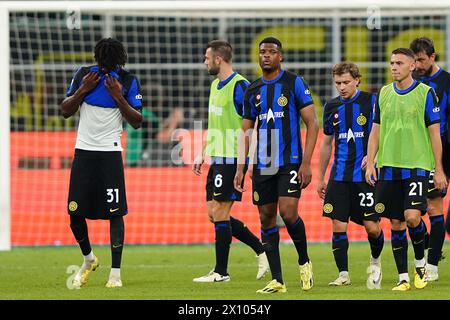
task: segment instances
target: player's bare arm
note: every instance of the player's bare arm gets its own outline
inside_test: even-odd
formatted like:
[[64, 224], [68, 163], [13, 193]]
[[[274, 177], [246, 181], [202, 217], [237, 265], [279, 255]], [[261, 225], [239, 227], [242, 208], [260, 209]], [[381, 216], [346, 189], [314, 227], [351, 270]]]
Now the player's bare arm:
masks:
[[447, 181], [446, 176], [443, 169], [442, 160], [442, 147], [440, 135], [440, 123], [435, 123], [437, 124], [430, 125], [428, 128], [434, 156], [435, 162], [435, 171], [433, 179], [436, 188], [443, 191], [447, 186]]
[[325, 174], [331, 157], [332, 147], [333, 135], [324, 135], [323, 139], [321, 143], [320, 150], [319, 168], [318, 177], [317, 192], [320, 198], [324, 200], [327, 184], [325, 181]]
[[108, 91], [111, 96], [116, 102], [123, 116], [127, 121], [134, 129], [138, 129], [142, 122], [142, 116], [140, 112], [129, 105], [127, 101], [122, 94], [122, 86], [119, 81], [115, 78], [107, 74], [106, 76], [105, 85]]
[[65, 98], [61, 104], [61, 112], [64, 118], [66, 119], [70, 117], [75, 114], [78, 110], [86, 94], [88, 93], [96, 87], [100, 79], [98, 73], [94, 72], [90, 72], [83, 77], [81, 86], [76, 91], [72, 96]]
[[250, 129], [254, 128], [255, 121], [244, 119], [242, 123], [242, 130], [239, 136], [238, 147], [238, 155], [237, 168], [234, 180], [234, 188], [240, 192], [246, 191], [241, 187], [244, 176], [244, 171], [246, 156], [248, 153], [250, 143], [250, 139], [251, 135], [249, 135]]
[[192, 169], [195, 175], [200, 176], [202, 172], [201, 169], [202, 166], [204, 162], [204, 159], [206, 147], [206, 141], [203, 142], [203, 143], [201, 152], [195, 157]]
[[380, 125], [374, 122], [372, 128], [369, 138], [368, 142], [367, 165], [365, 177], [367, 183], [372, 186], [375, 186], [375, 182], [377, 181], [377, 173], [376, 169], [374, 165], [375, 157], [378, 151], [379, 145]]
[[255, 163], [256, 165], [257, 136], [258, 118], [257, 118], [255, 122], [252, 134], [251, 139], [249, 150], [249, 163], [247, 172], [248, 172], [250, 178], [254, 177], [253, 176], [253, 167]]
[[300, 184], [302, 189], [307, 187], [310, 184], [312, 176], [311, 165], [311, 160], [317, 139], [319, 128], [314, 104], [310, 104], [300, 110], [301, 117], [305, 124], [307, 129], [305, 145], [305, 150], [301, 165], [299, 169], [298, 176]]

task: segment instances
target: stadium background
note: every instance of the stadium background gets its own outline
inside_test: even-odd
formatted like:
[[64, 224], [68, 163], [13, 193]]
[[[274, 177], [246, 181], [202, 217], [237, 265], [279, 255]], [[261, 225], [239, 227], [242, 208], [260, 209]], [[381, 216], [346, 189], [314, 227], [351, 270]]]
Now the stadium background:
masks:
[[[91, 13], [86, 8], [81, 11], [78, 29], [76, 16], [68, 17], [67, 12], [10, 12], [10, 115], [11, 242], [13, 246], [32, 245], [74, 245], [66, 207], [70, 166], [76, 134], [77, 116], [65, 122], [58, 110], [76, 67], [93, 63], [93, 46], [103, 36], [112, 36], [123, 42], [128, 50], [129, 58], [127, 66], [141, 81], [146, 120], [145, 127], [136, 132], [126, 131], [122, 139], [125, 147], [127, 196], [130, 214], [126, 218], [126, 242], [136, 244], [209, 243], [214, 241], [214, 231], [207, 219], [204, 188], [207, 166], [202, 177], [195, 177], [190, 170], [190, 162], [198, 149], [201, 133], [194, 131], [194, 121], [203, 121], [203, 129], [206, 125], [209, 86], [211, 79], [202, 63], [205, 44], [214, 38], [225, 38], [234, 46], [234, 68], [251, 80], [258, 78], [257, 47], [259, 40], [269, 35], [277, 36], [284, 44], [284, 67], [303, 75], [311, 87], [320, 120], [324, 102], [335, 94], [330, 74], [333, 63], [346, 59], [357, 62], [363, 74], [362, 89], [375, 92], [390, 79], [387, 60], [393, 48], [407, 46], [412, 39], [419, 36], [430, 36], [435, 42], [439, 63], [443, 67], [448, 66], [450, 10], [432, 10], [380, 11], [380, 20], [370, 21], [368, 10], [307, 10], [300, 12], [281, 10], [258, 12], [194, 12], [165, 11], [160, 14], [136, 9], [123, 12]], [[315, 192], [320, 134], [313, 160], [313, 182], [303, 193], [299, 210], [306, 223], [308, 240], [318, 242], [329, 241], [331, 236], [330, 222], [321, 216], [322, 203]], [[186, 130], [172, 133], [182, 141], [184, 165], [173, 165], [170, 160], [171, 149], [179, 143], [156, 138], [165, 119], [172, 120], [174, 110], [181, 110], [182, 118], [175, 126]], [[259, 233], [259, 222], [256, 208], [251, 203], [251, 182], [246, 178], [247, 189], [242, 202], [234, 206], [232, 214], [243, 220], [254, 232]], [[109, 223], [95, 222], [89, 225], [92, 244], [109, 244]], [[365, 232], [352, 224], [349, 231], [351, 240], [366, 240]], [[382, 222], [386, 235], [390, 236], [388, 225]], [[282, 239], [287, 240], [288, 234], [282, 230]], [[68, 23], [73, 18], [75, 25]]]

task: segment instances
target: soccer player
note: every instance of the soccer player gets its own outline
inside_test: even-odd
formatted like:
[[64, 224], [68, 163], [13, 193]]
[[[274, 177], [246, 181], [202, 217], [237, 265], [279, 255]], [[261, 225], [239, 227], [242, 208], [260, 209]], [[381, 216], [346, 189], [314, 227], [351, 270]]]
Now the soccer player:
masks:
[[[382, 276], [380, 255], [384, 244], [384, 235], [379, 223], [379, 215], [374, 210], [374, 187], [368, 185], [365, 181], [365, 176], [362, 166], [363, 159], [367, 153], [367, 145], [372, 123], [375, 96], [369, 93], [358, 90], [361, 76], [357, 65], [351, 62], [344, 62], [334, 65], [332, 72], [335, 86], [340, 96], [327, 102], [324, 107], [323, 121], [324, 137], [321, 143], [317, 191], [320, 197], [324, 199], [323, 216], [331, 218], [333, 231], [332, 242], [332, 248], [335, 261], [339, 271], [339, 275], [337, 279], [329, 283], [330, 286], [343, 286], [351, 284], [348, 269], [348, 245], [347, 228], [349, 219], [358, 224], [364, 226], [367, 233], [371, 251], [370, 264], [368, 270], [369, 276], [367, 280], [368, 289], [380, 289]], [[333, 138], [335, 145], [334, 160], [329, 179], [328, 186], [324, 178], [331, 155]]]
[[[273, 280], [264, 287], [256, 292], [260, 293], [283, 293], [287, 291], [283, 280], [279, 248], [279, 231], [276, 225], [277, 207], [286, 225], [287, 230], [297, 250], [302, 290], [310, 290], [313, 285], [313, 275], [312, 264], [308, 256], [305, 226], [298, 213], [298, 204], [302, 188], [308, 186], [311, 180], [310, 162], [319, 131], [313, 102], [309, 89], [302, 77], [281, 68], [282, 54], [282, 43], [274, 37], [267, 37], [259, 43], [259, 62], [263, 75], [246, 89], [244, 101], [244, 120], [242, 126], [245, 136], [244, 141], [240, 139], [239, 148], [238, 167], [234, 181], [235, 189], [243, 191], [241, 184], [244, 176], [244, 160], [249, 148], [250, 132], [258, 118], [256, 162], [253, 174], [253, 203], [258, 206], [261, 224], [262, 242], [268, 258]], [[305, 154], [302, 156], [300, 129], [300, 117], [305, 123], [307, 128]]]
[[[441, 119], [440, 130], [443, 152], [442, 161], [447, 178], [448, 180], [450, 176], [450, 142], [447, 138], [448, 130], [448, 122], [450, 111], [450, 74], [441, 68], [436, 63], [436, 55], [434, 45], [431, 39], [427, 38], [417, 38], [410, 43], [410, 48], [414, 53], [416, 57], [416, 72], [419, 77], [421, 82], [426, 84], [434, 89], [438, 99]], [[448, 191], [446, 190], [439, 191], [433, 184], [433, 177], [434, 171], [431, 172], [428, 190], [428, 211], [431, 227], [429, 237], [429, 247], [427, 259], [427, 281], [438, 281], [438, 264], [441, 257], [445, 234], [443, 199]]]
[[135, 128], [139, 128], [142, 120], [141, 112], [142, 102], [138, 79], [124, 68], [127, 58], [127, 54], [121, 42], [111, 38], [99, 40], [95, 47], [95, 65], [80, 68], [74, 76], [61, 107], [62, 114], [66, 119], [72, 116], [80, 109], [80, 118], [73, 162], [71, 171], [68, 202], [68, 213], [70, 217], [70, 226], [84, 257], [84, 262], [73, 280], [73, 285], [78, 288], [87, 282], [91, 272], [99, 266], [98, 258], [94, 254], [90, 244], [86, 219], [102, 219], [110, 221], [110, 232], [112, 263], [107, 288], [122, 287], [120, 270], [124, 238], [124, 223], [123, 216], [128, 214], [122, 157], [121, 134], [124, 119]]
[[[427, 285], [426, 276], [426, 262], [424, 258], [424, 247], [425, 225], [421, 218], [427, 207], [427, 191], [430, 170], [435, 169], [434, 186], [441, 191], [447, 184], [441, 161], [442, 153], [442, 145], [440, 139], [440, 118], [436, 95], [432, 88], [413, 79], [412, 74], [415, 68], [415, 55], [409, 48], [398, 48], [393, 51], [390, 59], [391, 71], [394, 82], [381, 88], [375, 106], [373, 127], [369, 138], [366, 177], [366, 181], [374, 187], [376, 181], [375, 204], [375, 212], [391, 220], [392, 236], [391, 240], [393, 253], [399, 275], [399, 283], [391, 290], [398, 291], [406, 291], [411, 289], [408, 272], [407, 255], [408, 244], [406, 234], [407, 225], [415, 254], [414, 264], [415, 268], [414, 286], [420, 290]], [[378, 173], [374, 166], [374, 161], [376, 153]]]
[[196, 175], [200, 175], [203, 162], [206, 154], [211, 157], [212, 161], [206, 181], [206, 197], [209, 220], [215, 224], [215, 241], [216, 263], [215, 268], [207, 275], [193, 279], [194, 282], [220, 282], [229, 281], [230, 277], [227, 270], [229, 253], [232, 236], [251, 247], [256, 253], [258, 260], [258, 272], [256, 278], [261, 279], [269, 270], [269, 265], [262, 245], [258, 238], [239, 220], [229, 215], [234, 201], [241, 201], [242, 194], [234, 189], [233, 181], [237, 164], [237, 138], [242, 122], [242, 113], [244, 93], [249, 83], [243, 76], [232, 70], [232, 47], [228, 42], [221, 40], [215, 40], [208, 43], [204, 59], [204, 63], [210, 75], [217, 76], [211, 85], [209, 104], [208, 135], [202, 151], [194, 161], [193, 170]]

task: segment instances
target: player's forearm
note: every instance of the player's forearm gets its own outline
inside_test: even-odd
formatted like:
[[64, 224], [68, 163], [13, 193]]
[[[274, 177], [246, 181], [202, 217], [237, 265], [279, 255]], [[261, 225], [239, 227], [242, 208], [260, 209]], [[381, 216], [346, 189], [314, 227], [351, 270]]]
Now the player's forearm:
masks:
[[304, 155], [302, 160], [302, 164], [305, 164], [310, 165], [313, 153], [317, 141], [318, 131], [319, 133], [319, 128], [316, 117], [313, 119], [305, 123], [307, 128], [306, 138], [305, 145], [305, 150]]
[[432, 146], [433, 153], [435, 161], [435, 170], [438, 171], [443, 171], [442, 156], [442, 147], [440, 133], [439, 128], [439, 124], [435, 124], [428, 127]]
[[375, 156], [377, 154], [379, 146], [379, 125], [374, 123], [370, 134], [368, 142], [367, 161], [367, 167], [372, 167], [374, 166]]
[[61, 104], [61, 112], [62, 116], [66, 119], [70, 117], [75, 114], [78, 110], [86, 94], [86, 92], [81, 88], [79, 88], [73, 95], [64, 99]]
[[251, 120], [244, 119], [242, 124], [242, 128], [239, 133], [238, 142], [238, 153], [237, 170], [242, 171], [243, 171], [250, 146], [250, 141], [252, 134], [253, 130], [250, 129], [252, 129], [254, 125], [254, 121], [249, 121]]
[[325, 177], [326, 170], [328, 166], [331, 157], [332, 147], [331, 143], [327, 142], [327, 137], [324, 137], [321, 144], [320, 151], [319, 168], [318, 179], [319, 181], [323, 181]]
[[125, 99], [125, 98], [121, 96], [119, 97], [113, 99], [115, 99], [122, 114], [122, 115], [126, 120], [134, 129], [138, 129], [141, 125], [142, 121], [142, 116], [140, 112], [131, 107]]

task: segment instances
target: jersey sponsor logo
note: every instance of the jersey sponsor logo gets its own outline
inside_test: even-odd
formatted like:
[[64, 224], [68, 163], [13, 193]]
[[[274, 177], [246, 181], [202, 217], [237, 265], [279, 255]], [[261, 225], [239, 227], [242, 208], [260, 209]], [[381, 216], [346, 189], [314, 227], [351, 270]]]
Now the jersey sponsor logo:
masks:
[[440, 112], [440, 108], [438, 107], [434, 107], [436, 108], [433, 108], [432, 112], [433, 110], [433, 113], [439, 113]]
[[376, 213], [372, 212], [374, 213], [364, 213], [364, 217], [368, 217], [373, 215]]
[[214, 197], [219, 196], [223, 193], [218, 193], [214, 192], [213, 195]]
[[355, 141], [356, 138], [364, 138], [364, 133], [363, 131], [359, 132], [354, 132], [349, 128], [347, 133], [340, 133], [338, 139], [346, 139], [347, 141], [347, 143], [351, 140]]
[[311, 94], [309, 89], [307, 89], [304, 91], [305, 95], [310, 95]]
[[367, 118], [362, 114], [361, 113], [359, 117], [358, 115], [357, 122], [358, 124], [362, 126], [366, 124], [367, 122]]
[[277, 102], [279, 106], [283, 107], [287, 105], [288, 104], [288, 100], [283, 94], [278, 98]]
[[412, 200], [411, 205], [415, 206], [413, 205], [418, 205], [422, 203], [423, 202], [416, 202], [413, 201]]
[[266, 120], [267, 124], [270, 120], [270, 119], [275, 120], [275, 118], [283, 118], [284, 116], [284, 111], [274, 112], [270, 109], [269, 110], [267, 113], [261, 114], [259, 116], [259, 120]]
[[115, 209], [110, 208], [109, 210], [111, 214], [112, 213], [115, 212], [119, 210], [119, 208], [113, 208]]
[[259, 103], [255, 103], [255, 107], [257, 107], [263, 102], [261, 101], [257, 102]]
[[140, 100], [142, 100], [142, 95], [141, 94], [137, 94], [135, 97], [135, 99]]
[[293, 193], [298, 191], [294, 189], [295, 190], [288, 189], [287, 193], [288, 192], [289, 193]]
[[69, 211], [73, 212], [77, 210], [78, 206], [77, 202], [73, 201], [70, 201], [69, 206], [68, 204]]
[[209, 109], [209, 113], [213, 113], [217, 115], [218, 116], [222, 116], [223, 112], [223, 108], [219, 106], [211, 105], [210, 105]]
[[333, 120], [333, 126], [334, 126], [338, 125], [341, 121], [334, 122]]
[[334, 209], [332, 204], [328, 203], [323, 206], [323, 211], [328, 214], [332, 212], [333, 210]]
[[[435, 190], [437, 188], [435, 187], [427, 190], [429, 191], [427, 192], [431, 192]], [[432, 182], [433, 182], [433, 180], [429, 181]]]

